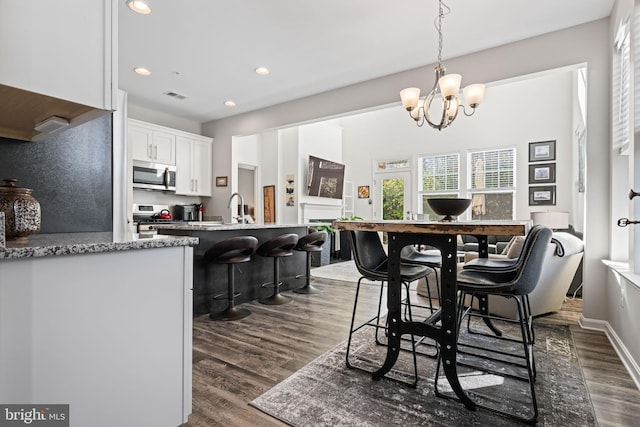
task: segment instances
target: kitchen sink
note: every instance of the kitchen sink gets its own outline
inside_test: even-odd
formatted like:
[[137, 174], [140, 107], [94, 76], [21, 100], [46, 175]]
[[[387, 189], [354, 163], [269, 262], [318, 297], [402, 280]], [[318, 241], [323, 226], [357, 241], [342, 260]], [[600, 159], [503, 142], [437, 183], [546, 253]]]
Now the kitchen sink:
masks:
[[222, 222], [218, 221], [191, 221], [187, 223], [188, 225], [207, 226], [219, 226], [232, 225], [230, 224], [226, 224]]

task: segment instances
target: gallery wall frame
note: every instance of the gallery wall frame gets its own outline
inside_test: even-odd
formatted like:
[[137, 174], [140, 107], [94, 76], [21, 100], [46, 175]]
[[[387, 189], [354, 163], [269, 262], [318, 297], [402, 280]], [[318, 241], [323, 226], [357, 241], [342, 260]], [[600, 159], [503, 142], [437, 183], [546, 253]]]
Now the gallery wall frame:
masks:
[[549, 141], [533, 142], [529, 143], [529, 162], [533, 162], [548, 161], [555, 160], [556, 156], [556, 140], [551, 140]]
[[361, 199], [368, 199], [370, 196], [370, 188], [368, 185], [364, 185], [362, 186], [358, 186], [358, 198]]
[[228, 177], [226, 176], [219, 176], [215, 178], [215, 183], [217, 187], [224, 187], [228, 186]]
[[556, 205], [556, 185], [552, 185], [548, 186], [529, 186], [529, 206]]
[[556, 183], [556, 163], [535, 163], [530, 165], [529, 166], [529, 184], [535, 184]]

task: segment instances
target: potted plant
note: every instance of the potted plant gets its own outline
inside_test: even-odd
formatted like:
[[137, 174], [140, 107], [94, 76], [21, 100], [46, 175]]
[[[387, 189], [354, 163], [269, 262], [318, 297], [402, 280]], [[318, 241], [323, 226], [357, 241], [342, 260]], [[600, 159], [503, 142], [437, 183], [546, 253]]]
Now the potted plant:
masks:
[[335, 235], [335, 231], [331, 225], [331, 224], [324, 223], [322, 224], [314, 225], [310, 227], [312, 229], [316, 231], [326, 231], [328, 235], [327, 240], [323, 243], [321, 252], [311, 252], [311, 265], [315, 267], [326, 265], [330, 264], [333, 246], [332, 242]]

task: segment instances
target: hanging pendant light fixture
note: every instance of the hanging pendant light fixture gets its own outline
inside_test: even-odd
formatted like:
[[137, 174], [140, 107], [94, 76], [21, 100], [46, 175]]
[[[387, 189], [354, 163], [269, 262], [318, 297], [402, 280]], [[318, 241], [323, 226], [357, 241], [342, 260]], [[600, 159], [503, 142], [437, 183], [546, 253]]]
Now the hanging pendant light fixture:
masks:
[[[460, 107], [466, 116], [473, 115], [477, 106], [482, 102], [485, 90], [485, 84], [472, 84], [463, 89], [464, 99], [471, 109], [471, 113], [467, 113], [464, 105], [460, 103], [458, 96], [462, 78], [460, 74], [446, 74], [445, 68], [442, 64], [442, 47], [443, 43], [442, 28], [442, 20], [444, 16], [450, 12], [450, 8], [444, 4], [442, 0], [439, 0], [439, 14], [434, 24], [438, 32], [438, 63], [435, 69], [435, 84], [431, 90], [424, 99], [420, 99], [420, 89], [414, 87], [403, 89], [400, 93], [402, 105], [409, 113], [419, 127], [423, 126], [425, 122], [435, 129], [441, 130], [449, 126], [456, 118]], [[435, 98], [441, 98], [441, 114], [439, 122], [432, 121], [430, 113], [431, 105]]]

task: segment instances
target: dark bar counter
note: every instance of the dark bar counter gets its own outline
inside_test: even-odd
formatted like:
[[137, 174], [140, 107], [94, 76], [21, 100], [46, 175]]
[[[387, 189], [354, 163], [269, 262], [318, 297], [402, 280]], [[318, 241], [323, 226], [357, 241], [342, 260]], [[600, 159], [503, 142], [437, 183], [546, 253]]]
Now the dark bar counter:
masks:
[[[257, 238], [260, 244], [283, 234], [294, 233], [301, 237], [308, 233], [306, 225], [217, 224], [204, 222], [199, 224], [182, 225], [170, 224], [157, 225], [158, 233], [163, 234], [195, 237], [199, 238], [199, 244], [194, 247], [193, 292], [194, 316], [223, 311], [227, 306], [227, 264], [210, 264], [204, 261], [203, 255], [213, 244], [232, 237], [249, 235]], [[256, 254], [249, 263], [236, 264], [235, 281], [235, 290], [241, 294], [235, 300], [235, 305], [269, 296], [274, 292], [271, 286], [264, 288], [260, 285], [273, 281], [273, 258], [266, 258]], [[295, 279], [295, 275], [304, 275], [306, 267], [306, 253], [293, 250], [293, 256], [281, 258], [280, 271], [281, 283], [280, 292], [304, 286], [304, 279]], [[214, 299], [214, 295], [223, 295], [218, 299]]]

